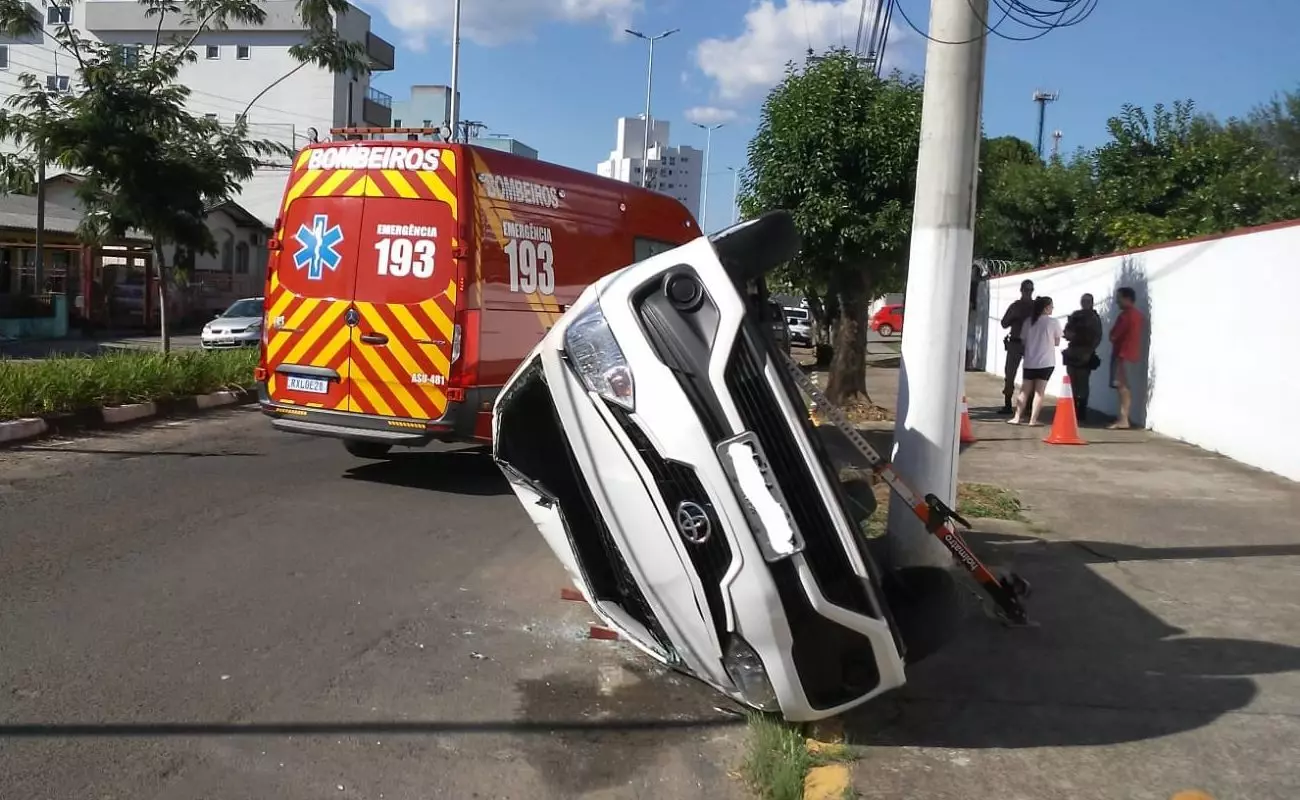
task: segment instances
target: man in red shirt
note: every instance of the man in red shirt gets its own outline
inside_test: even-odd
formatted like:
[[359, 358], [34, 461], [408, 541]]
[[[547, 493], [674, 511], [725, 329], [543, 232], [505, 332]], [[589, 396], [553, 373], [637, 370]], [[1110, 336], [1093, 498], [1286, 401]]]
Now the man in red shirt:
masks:
[[1131, 287], [1120, 287], [1117, 293], [1117, 301], [1121, 310], [1109, 335], [1112, 346], [1111, 371], [1111, 386], [1117, 390], [1119, 398], [1119, 413], [1115, 422], [1108, 427], [1112, 429], [1130, 429], [1131, 388], [1134, 384], [1139, 362], [1141, 358], [1141, 339], [1144, 322], [1143, 315], [1135, 308], [1136, 294]]

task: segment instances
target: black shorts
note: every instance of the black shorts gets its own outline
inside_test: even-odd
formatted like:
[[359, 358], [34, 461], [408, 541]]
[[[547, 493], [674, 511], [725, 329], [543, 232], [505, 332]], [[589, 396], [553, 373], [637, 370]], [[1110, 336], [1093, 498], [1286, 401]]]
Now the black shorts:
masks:
[[1028, 380], [1049, 381], [1054, 371], [1055, 367], [1032, 369], [1026, 367], [1023, 371], [1023, 379]]

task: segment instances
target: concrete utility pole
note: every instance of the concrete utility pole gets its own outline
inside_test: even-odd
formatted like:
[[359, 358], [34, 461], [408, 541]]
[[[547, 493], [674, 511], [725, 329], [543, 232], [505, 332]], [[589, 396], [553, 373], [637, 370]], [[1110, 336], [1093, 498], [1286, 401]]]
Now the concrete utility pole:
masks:
[[707, 233], [708, 229], [706, 226], [708, 198], [708, 181], [712, 132], [724, 126], [725, 122], [712, 125], [693, 123], [697, 127], [706, 131], [706, 144], [702, 176], [700, 229], [702, 233]]
[[641, 164], [641, 187], [647, 187], [649, 166], [648, 159], [650, 135], [652, 122], [651, 113], [651, 106], [654, 54], [654, 48], [655, 42], [677, 33], [681, 29], [672, 29], [656, 35], [648, 36], [641, 32], [625, 28], [626, 33], [648, 42], [649, 50], [646, 87], [646, 98], [645, 103], [643, 144]]
[[[954, 506], [958, 458], [958, 425], [968, 319], [983, 80], [989, 0], [931, 0], [915, 201], [906, 290], [907, 319], [902, 344], [902, 358], [893, 461], [898, 471], [918, 492], [933, 494]], [[950, 567], [953, 559], [944, 546], [925, 530], [908, 506], [893, 496], [889, 516], [891, 548], [896, 567], [917, 566]]]
[[1059, 93], [1055, 92], [1048, 92], [1041, 90], [1036, 90], [1033, 96], [1033, 101], [1038, 104], [1037, 146], [1036, 151], [1040, 159], [1044, 156], [1044, 136], [1046, 107], [1048, 103], [1056, 101], [1059, 97]]
[[455, 0], [453, 14], [451, 84], [450, 88], [451, 92], [450, 103], [449, 124], [451, 140], [455, 141], [459, 132], [460, 125], [459, 120], [460, 111], [459, 104], [459, 73], [461, 34], [461, 20], [462, 0]]

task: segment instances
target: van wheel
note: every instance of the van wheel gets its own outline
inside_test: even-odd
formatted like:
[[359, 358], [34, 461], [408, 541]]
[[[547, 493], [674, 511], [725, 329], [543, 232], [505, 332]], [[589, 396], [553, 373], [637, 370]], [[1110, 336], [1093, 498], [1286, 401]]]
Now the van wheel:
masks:
[[878, 333], [883, 337], [888, 337], [894, 334], [894, 330], [890, 324], [886, 323], [879, 326]]
[[388, 455], [391, 449], [391, 445], [365, 441], [345, 439], [343, 443], [346, 450], [352, 455], [360, 458], [373, 459], [383, 459]]

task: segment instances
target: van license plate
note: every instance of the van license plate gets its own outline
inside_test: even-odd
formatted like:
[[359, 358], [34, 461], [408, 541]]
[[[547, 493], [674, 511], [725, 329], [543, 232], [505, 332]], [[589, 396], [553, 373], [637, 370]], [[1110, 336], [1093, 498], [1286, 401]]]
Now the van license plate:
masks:
[[297, 391], [318, 394], [328, 394], [328, 380], [322, 379], [295, 376], [289, 376], [287, 380], [287, 388], [292, 391]]

